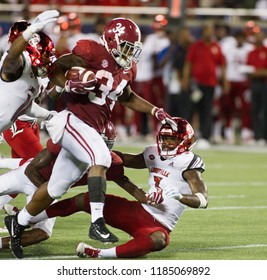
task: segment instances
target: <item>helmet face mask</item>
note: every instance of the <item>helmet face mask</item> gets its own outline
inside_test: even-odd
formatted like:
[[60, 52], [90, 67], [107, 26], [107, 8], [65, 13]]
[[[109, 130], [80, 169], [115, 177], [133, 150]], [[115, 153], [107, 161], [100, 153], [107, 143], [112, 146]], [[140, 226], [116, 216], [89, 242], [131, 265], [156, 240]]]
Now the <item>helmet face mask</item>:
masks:
[[104, 32], [101, 38], [105, 47], [119, 65], [125, 69], [129, 69], [133, 66], [133, 62], [137, 63], [139, 60], [139, 56], [142, 50], [141, 33], [139, 27], [132, 21], [128, 19], [122, 18], [117, 18], [108, 22], [104, 28]]
[[38, 74], [39, 77], [43, 77], [47, 75], [48, 68], [56, 58], [55, 50], [54, 45], [52, 41], [46, 34], [42, 32], [39, 32], [34, 34], [26, 48], [26, 50], [28, 53], [30, 57], [32, 64], [33, 67], [37, 68]]
[[163, 124], [160, 129], [157, 135], [157, 141], [158, 151], [159, 155], [166, 159], [166, 158], [170, 158], [183, 153], [189, 151], [194, 147], [195, 141], [194, 132], [192, 126], [184, 119], [176, 117], [172, 119], [177, 123], [178, 130], [174, 131], [169, 124]]
[[113, 147], [115, 142], [116, 136], [116, 130], [112, 122], [109, 121], [106, 125], [104, 130], [101, 134], [102, 137], [106, 144], [110, 151]]

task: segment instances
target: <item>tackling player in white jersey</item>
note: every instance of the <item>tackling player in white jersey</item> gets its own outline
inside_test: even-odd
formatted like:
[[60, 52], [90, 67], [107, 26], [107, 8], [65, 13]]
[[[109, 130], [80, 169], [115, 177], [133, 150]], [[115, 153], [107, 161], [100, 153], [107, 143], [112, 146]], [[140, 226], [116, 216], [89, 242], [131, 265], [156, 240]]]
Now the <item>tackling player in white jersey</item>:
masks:
[[[106, 198], [106, 203], [105, 207], [111, 207], [112, 211], [105, 211], [106, 222], [111, 225], [123, 230], [130, 234], [134, 238], [126, 243], [109, 249], [96, 249], [82, 242], [78, 245], [76, 249], [78, 256], [112, 258], [116, 257], [121, 258], [137, 257], [145, 255], [150, 252], [164, 249], [170, 243], [170, 234], [179, 220], [187, 205], [193, 208], [206, 208], [208, 203], [207, 192], [207, 188], [200, 173], [204, 172], [205, 166], [201, 158], [190, 151], [195, 143], [193, 127], [184, 119], [180, 118], [172, 118], [176, 121], [178, 130], [175, 132], [169, 124], [163, 124], [160, 129], [157, 135], [157, 144], [147, 147], [143, 153], [137, 155], [127, 154], [120, 154], [125, 167], [138, 168], [148, 168], [149, 172], [149, 190], [146, 196], [147, 204], [144, 203], [126, 202], [120, 198]], [[134, 208], [131, 203], [137, 204]]]
[[[137, 169], [146, 168], [149, 170], [149, 190], [147, 194], [139, 189], [129, 181], [127, 177], [118, 184], [140, 201], [130, 201], [121, 197], [107, 194], [104, 209], [104, 215], [107, 224], [124, 231], [133, 237], [131, 240], [118, 246], [107, 249], [96, 249], [82, 242], [78, 245], [76, 250], [79, 257], [108, 258], [133, 258], [143, 256], [154, 251], [159, 251], [165, 248], [170, 242], [170, 234], [178, 222], [187, 206], [194, 208], [206, 208], [208, 203], [207, 192], [207, 188], [201, 175], [205, 168], [202, 159], [191, 151], [195, 141], [193, 128], [187, 121], [181, 118], [173, 118], [177, 124], [178, 131], [174, 131], [169, 124], [164, 124], [160, 129], [157, 136], [157, 144], [149, 146], [142, 153], [135, 155], [116, 152], [121, 158], [124, 166]], [[53, 209], [53, 215], [48, 215], [48, 217], [61, 216], [67, 216], [79, 211], [83, 211], [92, 213], [88, 202], [90, 198], [88, 193], [83, 193], [71, 198], [60, 201], [50, 206], [47, 210], [51, 213]], [[54, 208], [61, 209], [57, 214]]]
[[54, 44], [46, 34], [40, 31], [49, 23], [55, 21], [59, 14], [57, 10], [49, 10], [42, 13], [36, 17], [32, 24], [25, 21], [19, 21], [12, 25], [9, 32], [9, 42], [11, 46], [9, 50], [3, 54], [0, 63], [0, 134], [10, 127], [19, 116], [27, 112], [28, 115], [39, 118], [46, 119], [52, 118], [53, 114], [33, 101], [37, 96], [40, 88], [36, 77], [45, 77], [55, 55]]

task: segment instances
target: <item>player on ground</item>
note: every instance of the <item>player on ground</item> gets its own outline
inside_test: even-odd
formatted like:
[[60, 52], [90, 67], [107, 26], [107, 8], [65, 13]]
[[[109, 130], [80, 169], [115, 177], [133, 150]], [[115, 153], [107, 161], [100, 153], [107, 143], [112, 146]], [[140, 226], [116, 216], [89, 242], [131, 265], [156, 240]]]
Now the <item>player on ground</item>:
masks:
[[[143, 256], [154, 251], [159, 251], [165, 248], [170, 242], [170, 234], [176, 225], [187, 206], [194, 208], [206, 208], [208, 203], [207, 198], [207, 188], [201, 175], [205, 167], [201, 158], [190, 151], [195, 143], [194, 132], [191, 126], [186, 120], [179, 118], [174, 118], [178, 126], [178, 132], [174, 131], [169, 124], [162, 125], [157, 136], [157, 144], [149, 146], [145, 149], [143, 153], [135, 155], [118, 153], [122, 159], [125, 167], [136, 168], [147, 168], [149, 171], [149, 190], [147, 194], [128, 181], [127, 177], [121, 178], [119, 184], [139, 201], [130, 201], [124, 198], [112, 195], [106, 195], [106, 199], [104, 209], [104, 213], [107, 224], [124, 231], [134, 238], [124, 244], [108, 249], [96, 249], [82, 242], [77, 247], [77, 254], [81, 257], [106, 258], [131, 258]], [[43, 213], [42, 218], [61, 216], [67, 216], [79, 211], [91, 212], [88, 204], [89, 198], [89, 193], [83, 193], [74, 197], [60, 201], [48, 207]]]
[[[136, 75], [136, 64], [142, 48], [140, 41], [141, 35], [138, 26], [129, 19], [118, 18], [110, 21], [106, 24], [102, 37], [102, 44], [89, 40], [80, 40], [70, 54], [61, 56], [54, 64], [54, 69], [50, 76], [53, 83], [63, 88], [67, 93], [67, 109], [58, 114], [47, 123], [46, 127], [54, 143], [59, 143], [63, 147], [55, 163], [50, 181], [39, 188], [31, 201], [19, 214], [17, 218], [11, 216], [6, 218], [6, 223], [10, 225], [12, 219], [11, 240], [13, 250], [20, 249], [20, 237], [25, 227], [32, 218], [50, 205], [52, 201], [66, 193], [70, 186], [89, 170], [88, 175], [88, 187], [90, 194], [90, 205], [92, 210], [91, 223], [89, 234], [90, 238], [99, 240], [103, 242], [115, 242], [119, 239], [110, 232], [106, 226], [103, 216], [103, 209], [105, 200], [106, 184], [105, 172], [111, 163], [110, 153], [103, 140], [100, 133], [110, 119], [116, 99], [129, 108], [138, 111], [154, 115], [162, 123], [168, 122], [177, 130], [176, 124], [162, 108], [158, 108], [141, 98], [131, 90], [130, 85]], [[96, 86], [92, 88], [92, 81], [86, 82], [76, 82], [66, 79], [65, 72], [73, 66], [85, 67], [93, 71], [96, 77]]]
[[55, 21], [59, 13], [55, 10], [49, 10], [36, 17], [32, 25], [26, 21], [21, 21], [17, 22], [10, 28], [9, 35], [9, 41], [11, 45], [10, 49], [2, 56], [0, 64], [1, 77], [0, 82], [0, 133], [4, 131], [11, 126], [18, 117], [26, 112], [31, 116], [44, 119], [48, 119], [53, 116], [50, 112], [33, 101], [39, 91], [39, 86], [37, 77], [43, 77], [47, 75], [48, 68], [51, 64], [54, 56], [54, 47], [53, 43], [49, 37], [41, 31], [48, 23]]

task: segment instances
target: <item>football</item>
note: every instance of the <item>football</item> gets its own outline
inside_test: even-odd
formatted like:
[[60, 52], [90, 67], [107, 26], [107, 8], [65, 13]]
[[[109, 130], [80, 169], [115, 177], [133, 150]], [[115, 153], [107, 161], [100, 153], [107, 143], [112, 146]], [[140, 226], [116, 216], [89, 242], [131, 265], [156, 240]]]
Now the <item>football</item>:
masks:
[[92, 81], [92, 83], [95, 79], [95, 84], [97, 80], [94, 73], [88, 69], [78, 66], [74, 66], [65, 73], [66, 78], [69, 80], [75, 81], [88, 82]]

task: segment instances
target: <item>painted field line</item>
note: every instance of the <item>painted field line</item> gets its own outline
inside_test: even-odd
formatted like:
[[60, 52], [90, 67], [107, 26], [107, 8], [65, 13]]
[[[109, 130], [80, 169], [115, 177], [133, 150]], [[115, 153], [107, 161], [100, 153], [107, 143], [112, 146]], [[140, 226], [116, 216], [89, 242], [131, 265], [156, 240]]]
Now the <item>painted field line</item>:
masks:
[[267, 186], [267, 182], [265, 181], [253, 181], [247, 182], [241, 181], [243, 182], [207, 182], [208, 186], [221, 186], [219, 187], [226, 186]]
[[[245, 245], [229, 246], [207, 247], [205, 248], [193, 248], [175, 249], [175, 252], [199, 251], [210, 251], [223, 250], [227, 250], [244, 249], [256, 248], [263, 247], [267, 247], [267, 244], [249, 244]], [[172, 251], [171, 249], [170, 252]]]
[[[255, 209], [267, 209], [267, 206], [225, 206], [221, 207], [209, 207], [206, 209], [205, 210], [205, 211], [224, 210], [238, 210]], [[197, 209], [193, 209], [188, 207], [187, 209], [186, 207], [186, 211], [194, 211]]]
[[[201, 248], [184, 248], [179, 249], [175, 248], [175, 250], [168, 250], [168, 249], [165, 251], [172, 252], [172, 251], [179, 252], [189, 252], [196, 251], [194, 252], [201, 251], [208, 251], [227, 250], [246, 249], [256, 248], [260, 248], [267, 247], [267, 244], [248, 244], [246, 245], [226, 246], [211, 247]], [[58, 255], [46, 256], [42, 256], [27, 258], [27, 257], [22, 260], [51, 260], [56, 259], [54, 260], [63, 259], [73, 259], [77, 260], [81, 259], [74, 254], [72, 255]]]

